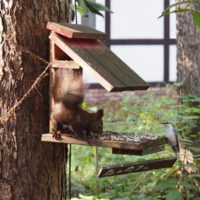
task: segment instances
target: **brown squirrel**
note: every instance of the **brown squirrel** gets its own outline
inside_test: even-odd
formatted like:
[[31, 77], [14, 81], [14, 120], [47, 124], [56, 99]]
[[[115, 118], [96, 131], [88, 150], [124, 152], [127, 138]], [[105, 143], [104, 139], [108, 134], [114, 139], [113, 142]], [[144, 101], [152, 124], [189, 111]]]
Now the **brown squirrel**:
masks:
[[54, 104], [51, 115], [51, 120], [54, 134], [52, 135], [56, 138], [61, 138], [61, 132], [69, 131], [74, 133], [78, 137], [83, 139], [91, 132], [97, 133], [101, 133], [103, 129], [103, 123], [102, 119], [103, 115], [103, 110], [99, 110], [95, 113], [90, 113], [82, 109], [81, 107], [84, 97], [83, 83], [82, 76], [82, 69], [62, 69], [60, 68], [56, 70], [55, 77], [55, 81], [52, 90], [54, 100]]

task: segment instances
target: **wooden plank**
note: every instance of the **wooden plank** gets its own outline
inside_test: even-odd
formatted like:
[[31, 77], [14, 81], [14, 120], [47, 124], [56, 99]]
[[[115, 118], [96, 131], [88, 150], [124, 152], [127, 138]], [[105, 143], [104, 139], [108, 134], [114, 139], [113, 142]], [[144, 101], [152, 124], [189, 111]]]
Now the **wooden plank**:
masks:
[[126, 88], [128, 85], [129, 80], [127, 78], [129, 77], [122, 76], [125, 74], [121, 73], [121, 72], [111, 60], [105, 56], [106, 52], [105, 49], [108, 48], [104, 45], [100, 43], [96, 44], [96, 40], [95, 42], [91, 43], [91, 48], [87, 48], [85, 45], [83, 46], [81, 42], [78, 42], [81, 48], [82, 45], [83, 47], [82, 47], [89, 56], [98, 63], [98, 68], [100, 68], [104, 71], [107, 71], [107, 74], [109, 71], [109, 77], [116, 80], [120, 83], [123, 88]]
[[[50, 71], [48, 72], [50, 72], [49, 77], [50, 77], [49, 82], [49, 116], [51, 115], [52, 109], [54, 105], [54, 102], [52, 94], [52, 89], [55, 82], [55, 71], [54, 69], [50, 67]], [[55, 59], [55, 45], [51, 40], [50, 47], [50, 62]], [[49, 121], [49, 131], [53, 130], [52, 129], [52, 124], [50, 119]]]
[[168, 158], [149, 160], [143, 161], [135, 163], [125, 164], [109, 166], [101, 168], [98, 175], [98, 178], [106, 177], [110, 176], [121, 175], [126, 174], [139, 172], [151, 170], [165, 168], [171, 168], [178, 158], [174, 157], [172, 158]]
[[81, 140], [74, 137], [68, 135], [62, 134], [62, 136], [61, 140], [56, 140], [58, 139], [53, 138], [52, 134], [42, 134], [41, 142], [46, 142], [60, 143], [73, 144], [82, 145], [93, 146], [108, 147], [112, 148], [116, 148], [131, 149], [141, 150], [143, 147], [141, 144], [137, 143], [130, 143], [119, 141], [104, 140], [88, 139], [87, 141], [85, 140]]
[[144, 148], [142, 151], [142, 155], [145, 155], [159, 152], [164, 151], [165, 147], [164, 145], [154, 145], [156, 146], [148, 147]]
[[89, 42], [89, 46], [91, 45], [91, 47], [89, 47], [88, 46], [88, 42], [83, 40], [79, 42], [77, 40], [75, 46], [73, 45], [69, 46], [79, 55], [89, 64], [90, 64], [93, 69], [104, 78], [109, 82], [116, 86], [117, 87], [125, 87], [124, 83], [118, 77], [114, 76], [113, 75], [112, 71], [111, 71], [103, 66], [99, 60], [95, 55], [97, 46], [93, 48], [92, 46], [95, 42], [95, 46], [97, 45], [98, 47], [99, 43], [96, 41], [91, 41]]
[[[104, 58], [105, 60], [109, 60], [113, 63], [112, 67], [113, 65], [112, 71], [115, 71], [121, 79], [125, 82], [128, 87], [127, 90], [132, 90], [134, 84], [135, 87], [134, 90], [144, 90], [149, 88], [149, 84], [147, 83], [137, 74], [124, 62], [117, 56], [111, 51], [107, 48], [104, 48]], [[133, 64], [134, 66], [134, 63]]]
[[[119, 62], [120, 59], [118, 58], [117, 62], [113, 63], [114, 59], [118, 57], [108, 49], [105, 45], [100, 42], [96, 41], [92, 41], [90, 44], [90, 48], [89, 49], [87, 44], [81, 45], [82, 41], [76, 41], [80, 46], [82, 50], [84, 49], [90, 56], [94, 61], [94, 59], [98, 62], [98, 66], [108, 73], [109, 71], [109, 76], [120, 81], [120, 82], [122, 86], [120, 87], [116, 87], [112, 90], [114, 91], [135, 90], [142, 89], [146, 89], [149, 87], [147, 83], [143, 81], [140, 77], [127, 66], [123, 61]], [[115, 64], [118, 62], [120, 64]], [[113, 56], [111, 58], [110, 54], [111, 55]]]
[[[85, 55], [85, 58], [88, 58], [89, 63], [90, 63], [94, 64], [92, 65], [95, 70], [101, 71], [104, 76], [108, 77], [108, 81], [109, 80], [119, 87], [126, 87], [126, 85], [123, 80], [122, 80], [114, 73], [113, 72], [112, 67], [111, 69], [112, 63], [108, 60], [104, 59], [103, 54], [102, 54], [100, 49], [104, 50], [103, 49], [107, 46], [103, 45], [97, 41], [90, 41], [89, 45], [91, 46], [88, 49], [88, 42], [86, 41], [76, 41], [76, 42], [79, 46], [80, 50], [76, 48], [77, 53], [82, 54], [80, 55]], [[76, 49], [72, 47], [74, 50]]]
[[163, 146], [165, 145], [155, 145], [157, 146], [149, 147], [145, 148], [141, 150], [137, 150], [123, 149], [112, 148], [112, 154], [116, 154], [131, 155], [140, 155], [140, 156], [154, 153], [158, 152], [163, 151], [165, 147]]
[[48, 22], [47, 25], [47, 29], [48, 29], [64, 36], [68, 38], [74, 38], [91, 39], [98, 39], [105, 40], [106, 38], [106, 34], [102, 32], [96, 30], [84, 25], [77, 24], [59, 23], [60, 24], [53, 22]]
[[[155, 148], [156, 148], [156, 146], [167, 144], [167, 142], [165, 138], [161, 137], [159, 137], [155, 140], [150, 142], [148, 141], [143, 142], [142, 140], [140, 141], [135, 142], [133, 139], [133, 141], [119, 140], [100, 139], [92, 137], [86, 139], [88, 140], [82, 140], [78, 138], [73, 137], [73, 135], [62, 134], [62, 139], [60, 140], [58, 140], [52, 137], [52, 134], [43, 134], [41, 139], [44, 143], [45, 142], [64, 143], [73, 144], [83, 145], [96, 146], [106, 147], [122, 149], [126, 149], [137, 150], [141, 151], [148, 147], [150, 145], [147, 143], [151, 143], [151, 146]], [[103, 131], [102, 135], [104, 133]]]
[[91, 52], [89, 53], [98, 60], [105, 69], [110, 71], [113, 75], [114, 76], [122, 82], [127, 88], [127, 91], [129, 87], [131, 88], [136, 85], [135, 89], [146, 89], [150, 86], [142, 79], [125, 63], [104, 45], [103, 43], [99, 42], [102, 45], [95, 46], [94, 48], [88, 49], [86, 50]]
[[[116, 65], [117, 60], [115, 55], [104, 45], [101, 42], [93, 40], [72, 40], [65, 38], [63, 38], [55, 33], [50, 34], [50, 39], [56, 43], [59, 47], [75, 61], [81, 66], [87, 68], [96, 78], [102, 86], [110, 92], [119, 91], [129, 90], [146, 89], [150, 86], [144, 81], [124, 63], [121, 60], [120, 65]], [[114, 64], [113, 63], [114, 58], [115, 59]]]
[[68, 68], [75, 69], [79, 69], [80, 67], [76, 62], [72, 61], [65, 60], [67, 61], [61, 60], [54, 60], [51, 62], [51, 66], [54, 68]]

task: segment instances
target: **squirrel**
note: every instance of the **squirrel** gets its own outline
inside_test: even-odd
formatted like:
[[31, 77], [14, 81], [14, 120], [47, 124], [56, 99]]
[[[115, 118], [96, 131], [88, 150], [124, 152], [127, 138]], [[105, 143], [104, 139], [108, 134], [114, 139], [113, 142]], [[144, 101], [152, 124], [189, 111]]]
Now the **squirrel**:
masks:
[[57, 138], [57, 139], [61, 138], [61, 133], [64, 132], [69, 131], [74, 133], [76, 137], [83, 139], [91, 132], [99, 134], [103, 131], [103, 123], [102, 118], [104, 114], [102, 109], [97, 111], [96, 113], [90, 113], [82, 109], [81, 105], [84, 99], [84, 93], [82, 75], [82, 68], [74, 69], [58, 68], [55, 73], [55, 81], [52, 88], [52, 95], [54, 100], [54, 104], [51, 115], [51, 120], [53, 131], [54, 132], [53, 137]]

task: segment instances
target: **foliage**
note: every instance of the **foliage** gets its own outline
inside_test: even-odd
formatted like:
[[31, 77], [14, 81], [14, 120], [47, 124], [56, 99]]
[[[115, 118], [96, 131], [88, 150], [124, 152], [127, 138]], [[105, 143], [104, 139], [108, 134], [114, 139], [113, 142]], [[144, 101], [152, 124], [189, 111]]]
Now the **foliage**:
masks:
[[75, 0], [73, 1], [72, 1], [70, 5], [70, 9], [72, 14], [72, 22], [74, 19], [74, 15], [75, 17], [76, 10], [82, 15], [86, 17], [88, 17], [89, 13], [89, 12], [99, 15], [103, 17], [103, 14], [100, 12], [103, 11], [113, 12], [110, 10], [105, 6], [96, 2], [89, 0]]
[[[200, 175], [200, 147], [194, 145], [192, 141], [198, 134], [198, 130], [195, 130], [196, 125], [200, 118], [200, 97], [192, 95], [182, 96], [178, 99], [172, 98], [173, 94], [173, 87], [168, 87], [168, 95], [159, 97], [152, 93], [137, 98], [128, 96], [126, 93], [122, 94], [122, 101], [114, 106], [108, 103], [104, 106], [105, 115], [104, 120], [105, 130], [126, 131], [142, 133], [152, 133], [162, 135], [166, 132], [160, 122], [169, 121], [173, 123], [181, 137], [181, 144], [182, 148], [181, 157], [181, 161], [176, 162], [175, 167], [168, 169], [164, 169], [118, 176], [99, 179], [97, 182], [95, 174], [94, 148], [83, 146], [73, 146], [72, 150], [72, 181], [73, 185], [72, 189], [75, 199], [108, 200], [112, 199], [115, 200], [155, 200], [164, 199], [169, 200], [173, 199], [178, 200], [184, 199], [195, 200], [199, 199], [200, 190], [198, 186]], [[173, 154], [169, 147], [163, 152], [140, 157], [139, 156], [117, 155], [112, 155], [110, 148], [99, 148], [99, 167], [112, 164], [131, 162], [135, 162], [139, 160], [150, 159], [169, 156]]]
[[[188, 1], [183, 1], [175, 3], [171, 5], [164, 10], [159, 18], [163, 16], [165, 16], [172, 13], [181, 13], [190, 12], [192, 15], [194, 23], [196, 24], [199, 29], [200, 27], [200, 12], [195, 10], [191, 8], [187, 8], [181, 9], [182, 8], [176, 9], [176, 6], [184, 4], [185, 5], [192, 5], [196, 4], [200, 6], [200, 4], [199, 0], [190, 0]], [[174, 8], [175, 6], [175, 9], [171, 11], [171, 8]]]

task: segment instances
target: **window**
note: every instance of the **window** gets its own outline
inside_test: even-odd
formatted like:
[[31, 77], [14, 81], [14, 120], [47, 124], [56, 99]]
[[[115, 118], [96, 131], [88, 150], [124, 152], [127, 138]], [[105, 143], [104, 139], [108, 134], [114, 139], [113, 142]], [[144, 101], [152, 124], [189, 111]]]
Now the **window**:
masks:
[[[175, 0], [122, 0], [95, 0], [98, 2], [104, 4], [114, 12], [113, 14], [107, 13], [105, 15], [105, 19], [99, 16], [93, 17], [95, 22], [93, 25], [99, 30], [107, 33], [106, 45], [115, 53], [146, 81], [153, 85], [159, 85], [176, 81], [176, 38], [175, 15], [166, 16], [159, 19], [157, 19], [164, 9], [169, 6], [170, 3], [174, 3]], [[89, 82], [95, 82], [95, 79]]]

